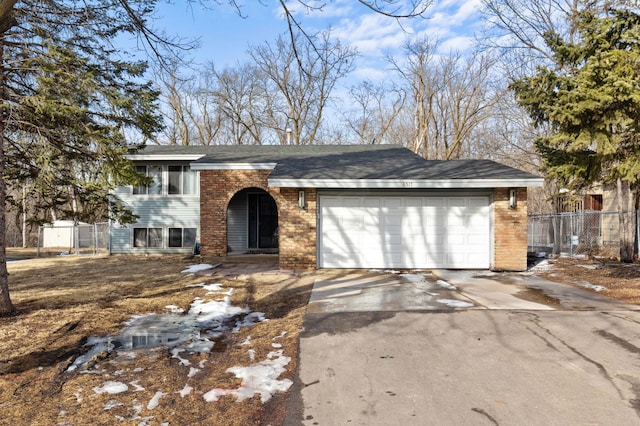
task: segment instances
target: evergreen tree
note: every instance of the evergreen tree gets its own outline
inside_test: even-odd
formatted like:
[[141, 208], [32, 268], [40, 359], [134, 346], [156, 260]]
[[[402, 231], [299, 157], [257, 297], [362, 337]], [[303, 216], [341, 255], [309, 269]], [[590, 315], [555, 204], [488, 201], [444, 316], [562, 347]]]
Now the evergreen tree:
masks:
[[[7, 184], [23, 182], [28, 179], [37, 192], [42, 194], [40, 208], [69, 209], [67, 215], [81, 221], [83, 212], [106, 205], [110, 189], [117, 185], [138, 183], [142, 179], [123, 156], [133, 135], [139, 142], [151, 137], [161, 126], [156, 104], [157, 93], [150, 82], [144, 80], [145, 63], [126, 58], [112, 46], [139, 33], [148, 38], [154, 36], [146, 28], [145, 20], [156, 1], [136, 0], [90, 0], [79, 2], [71, 0], [45, 1], [38, 0], [10, 1], [0, 2], [0, 172], [3, 178], [0, 186], [0, 314], [11, 314], [15, 310], [9, 298], [5, 242], [5, 211]], [[119, 211], [117, 204], [112, 204], [113, 211]]]
[[632, 215], [634, 208], [634, 193], [640, 180], [640, 15], [628, 10], [610, 10], [600, 16], [590, 10], [577, 14], [577, 41], [569, 42], [552, 32], [545, 33], [545, 42], [553, 53], [554, 67], [539, 67], [535, 75], [515, 81], [511, 85], [520, 104], [526, 108], [537, 125], [549, 124], [554, 132], [551, 136], [538, 138], [536, 146], [543, 159], [544, 168], [548, 176], [557, 180], [563, 186], [576, 191], [596, 183], [616, 185], [619, 217], [621, 227], [620, 258], [624, 261], [632, 261], [634, 252], [634, 233]]

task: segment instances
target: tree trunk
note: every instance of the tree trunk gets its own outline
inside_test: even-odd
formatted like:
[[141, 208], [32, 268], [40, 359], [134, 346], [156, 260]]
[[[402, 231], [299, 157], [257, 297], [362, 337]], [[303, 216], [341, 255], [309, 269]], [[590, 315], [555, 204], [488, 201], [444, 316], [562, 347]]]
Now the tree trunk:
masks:
[[628, 263], [633, 261], [634, 251], [635, 232], [634, 221], [634, 212], [633, 193], [628, 182], [623, 181], [619, 177], [616, 186], [620, 234], [620, 261]]
[[[6, 116], [7, 118], [6, 107], [0, 110], [0, 206], [0, 316], [13, 315], [16, 311], [12, 303], [9, 295], [8, 276], [6, 253], [6, 186], [4, 178], [5, 174], [5, 134]], [[0, 101], [3, 105], [7, 99], [4, 83], [4, 64], [0, 63]], [[1, 62], [4, 55], [4, 50], [2, 44], [0, 44], [0, 60]]]

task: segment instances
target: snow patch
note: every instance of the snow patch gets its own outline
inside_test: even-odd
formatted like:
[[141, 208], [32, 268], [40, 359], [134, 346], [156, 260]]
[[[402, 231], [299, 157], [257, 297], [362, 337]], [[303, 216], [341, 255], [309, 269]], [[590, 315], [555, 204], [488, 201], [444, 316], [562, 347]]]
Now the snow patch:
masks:
[[437, 302], [440, 303], [444, 304], [450, 307], [457, 308], [463, 308], [471, 307], [475, 306], [471, 303], [463, 301], [451, 299], [438, 299]]
[[108, 381], [103, 383], [102, 387], [94, 387], [93, 390], [96, 394], [108, 393], [109, 394], [117, 394], [128, 391], [128, 387], [125, 383], [112, 381]]
[[603, 291], [608, 289], [604, 286], [592, 284], [588, 282], [584, 281], [583, 281], [576, 283], [582, 287], [598, 292]]
[[436, 283], [439, 286], [445, 289], [452, 290], [456, 290], [458, 289], [454, 286], [443, 280], [437, 280]]
[[288, 379], [279, 380], [277, 379], [282, 373], [286, 371], [285, 366], [290, 362], [291, 358], [283, 356], [283, 350], [275, 352], [271, 352], [267, 355], [267, 359], [249, 367], [233, 367], [226, 370], [242, 380], [240, 387], [236, 389], [213, 389], [202, 396], [208, 402], [216, 401], [222, 396], [227, 395], [231, 395], [235, 396], [238, 402], [253, 397], [254, 394], [259, 393], [263, 403], [268, 401], [275, 392], [286, 392], [292, 384], [292, 381]]
[[203, 283], [199, 283], [197, 284], [192, 284], [185, 286], [188, 287], [201, 287], [209, 292], [208, 294], [210, 294], [214, 292], [217, 292], [222, 290], [222, 285], [218, 283], [210, 284]]
[[105, 403], [102, 409], [106, 411], [119, 406], [123, 406], [124, 404], [115, 400], [110, 400]]
[[401, 277], [412, 283], [416, 284], [425, 282], [425, 274], [416, 274], [404, 273], [399, 275]]
[[139, 380], [136, 380], [128, 383], [135, 388], [133, 390], [133, 391], [138, 392], [145, 391], [145, 388], [140, 385], [139, 384]]
[[183, 273], [190, 273], [192, 274], [201, 271], [213, 268], [213, 265], [207, 264], [196, 264], [198, 265], [193, 265], [188, 267], [188, 268], [181, 271]]
[[173, 305], [168, 305], [164, 307], [171, 313], [174, 314], [180, 314], [184, 313], [184, 309], [177, 307], [179, 306]]
[[157, 391], [147, 405], [147, 409], [149, 410], [153, 410], [154, 409], [159, 405], [159, 401], [162, 397], [166, 396], [166, 393], [159, 391]]
[[183, 398], [191, 393], [193, 389], [191, 386], [187, 385], [185, 385], [183, 389], [179, 391], [178, 392], [182, 398]]
[[535, 265], [528, 269], [528, 272], [535, 273], [540, 273], [547, 272], [553, 269], [554, 264], [550, 263], [548, 259], [543, 259]]

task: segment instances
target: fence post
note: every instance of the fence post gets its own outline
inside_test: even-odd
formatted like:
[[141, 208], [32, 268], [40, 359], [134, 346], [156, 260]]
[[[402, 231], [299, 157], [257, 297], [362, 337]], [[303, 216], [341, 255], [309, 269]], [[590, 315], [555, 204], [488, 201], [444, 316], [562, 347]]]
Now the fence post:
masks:
[[78, 255], [80, 254], [79, 249], [79, 225], [74, 225], [73, 229], [74, 241], [75, 254]]
[[37, 257], [41, 256], [40, 255], [41, 236], [41, 225], [39, 225], [38, 228], [37, 245]]

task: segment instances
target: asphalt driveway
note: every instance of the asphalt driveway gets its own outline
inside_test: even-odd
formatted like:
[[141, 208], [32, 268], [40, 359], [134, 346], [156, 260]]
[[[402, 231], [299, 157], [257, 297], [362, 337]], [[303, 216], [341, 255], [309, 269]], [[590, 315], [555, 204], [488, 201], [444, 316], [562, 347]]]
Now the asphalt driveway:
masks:
[[542, 280], [534, 276], [461, 271], [436, 271], [432, 274], [399, 275], [380, 271], [346, 272], [332, 274], [316, 282], [306, 316], [301, 342], [299, 370], [285, 425], [443, 425], [554, 425], [640, 424], [640, 306], [623, 304], [587, 291]]

